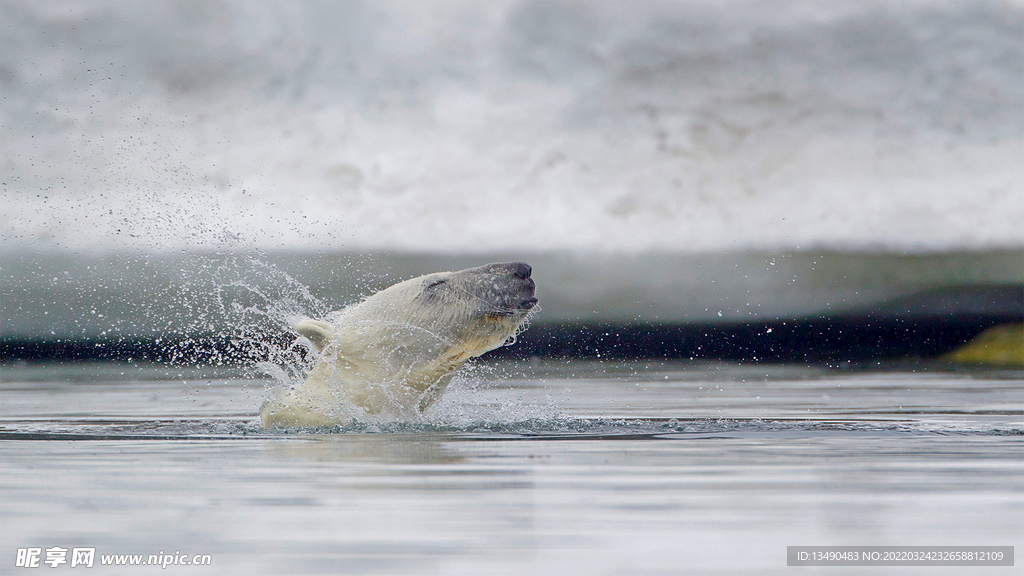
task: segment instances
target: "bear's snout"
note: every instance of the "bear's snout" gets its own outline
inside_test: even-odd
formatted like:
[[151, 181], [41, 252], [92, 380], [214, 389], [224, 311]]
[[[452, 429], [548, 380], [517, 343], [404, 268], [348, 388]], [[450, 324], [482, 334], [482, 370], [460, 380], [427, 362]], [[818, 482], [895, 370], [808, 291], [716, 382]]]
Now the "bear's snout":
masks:
[[536, 283], [531, 277], [533, 267], [523, 262], [507, 262], [490, 264], [478, 268], [462, 271], [472, 275], [483, 274], [475, 279], [480, 290], [479, 295], [482, 299], [493, 303], [493, 308], [486, 313], [500, 316], [510, 316], [518, 314], [524, 314], [535, 306], [539, 302], [535, 295]]

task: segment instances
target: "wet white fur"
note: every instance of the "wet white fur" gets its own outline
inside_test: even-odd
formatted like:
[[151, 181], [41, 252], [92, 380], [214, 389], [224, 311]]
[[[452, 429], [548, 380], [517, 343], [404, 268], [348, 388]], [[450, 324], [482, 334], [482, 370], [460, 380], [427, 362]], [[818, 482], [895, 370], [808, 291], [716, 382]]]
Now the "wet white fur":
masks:
[[[411, 279], [392, 286], [341, 312], [330, 322], [304, 320], [294, 327], [297, 332], [309, 340], [319, 356], [303, 384], [289, 390], [279, 390], [260, 408], [263, 426], [317, 426], [338, 424], [356, 416], [386, 413], [400, 417], [422, 412], [439, 398], [456, 370], [468, 360], [500, 346], [519, 330], [526, 314], [489, 314], [494, 305], [457, 286], [463, 272], [436, 273]], [[424, 292], [431, 283], [444, 278], [452, 288], [433, 298], [424, 298]]]

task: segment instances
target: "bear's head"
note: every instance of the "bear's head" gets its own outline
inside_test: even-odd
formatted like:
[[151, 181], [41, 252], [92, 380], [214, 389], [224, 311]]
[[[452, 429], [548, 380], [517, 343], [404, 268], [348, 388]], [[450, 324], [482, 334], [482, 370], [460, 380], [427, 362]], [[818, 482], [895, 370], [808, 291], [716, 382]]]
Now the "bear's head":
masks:
[[519, 331], [522, 324], [538, 302], [530, 266], [521, 262], [489, 264], [459, 271], [428, 274], [399, 283], [373, 295], [358, 305], [342, 312], [335, 325], [342, 354], [351, 359], [350, 354], [362, 349], [379, 362], [381, 353], [386, 357], [385, 364], [395, 368], [402, 366], [409, 367], [431, 361], [449, 352], [466, 358], [477, 356], [500, 346]]

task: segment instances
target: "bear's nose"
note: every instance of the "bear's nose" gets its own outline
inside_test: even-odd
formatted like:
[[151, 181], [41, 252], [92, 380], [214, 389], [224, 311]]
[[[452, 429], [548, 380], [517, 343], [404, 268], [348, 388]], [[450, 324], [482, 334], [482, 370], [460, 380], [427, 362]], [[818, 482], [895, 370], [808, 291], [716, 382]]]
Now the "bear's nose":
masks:
[[515, 277], [521, 279], [525, 279], [529, 278], [532, 272], [532, 268], [528, 264], [520, 262], [512, 264], [512, 272]]

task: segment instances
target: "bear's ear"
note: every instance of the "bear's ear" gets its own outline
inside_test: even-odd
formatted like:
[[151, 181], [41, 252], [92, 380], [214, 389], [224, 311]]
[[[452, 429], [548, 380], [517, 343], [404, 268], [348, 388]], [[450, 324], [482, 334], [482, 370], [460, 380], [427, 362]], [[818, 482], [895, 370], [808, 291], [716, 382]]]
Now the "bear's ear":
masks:
[[308, 319], [302, 321], [295, 325], [293, 329], [300, 335], [308, 339], [318, 352], [322, 351], [329, 343], [333, 336], [331, 329], [331, 325], [325, 322]]

